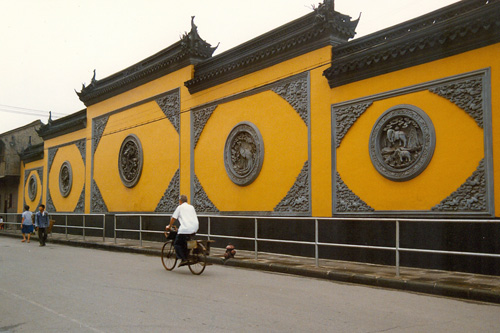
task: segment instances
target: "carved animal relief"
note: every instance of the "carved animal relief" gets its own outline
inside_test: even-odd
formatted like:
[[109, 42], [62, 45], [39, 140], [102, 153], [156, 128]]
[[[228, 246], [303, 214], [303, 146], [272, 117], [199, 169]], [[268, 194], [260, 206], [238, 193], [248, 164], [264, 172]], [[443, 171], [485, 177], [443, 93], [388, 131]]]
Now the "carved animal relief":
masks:
[[256, 126], [249, 122], [241, 122], [232, 129], [226, 141], [224, 153], [224, 161], [226, 170], [228, 175], [233, 182], [238, 185], [243, 186], [250, 184], [256, 179], [262, 167], [264, 155], [264, 146], [261, 134]]
[[417, 176], [426, 168], [432, 157], [435, 145], [435, 133], [433, 125], [429, 117], [421, 110], [415, 106], [407, 105], [399, 105], [388, 110], [378, 119], [373, 128], [370, 137], [369, 151], [372, 162], [378, 172], [388, 179], [396, 181], [405, 181], [413, 178]]
[[71, 191], [72, 185], [72, 171], [71, 164], [67, 161], [65, 161], [62, 165], [60, 169], [59, 176], [59, 186], [60, 192], [63, 197], [67, 197]]
[[143, 163], [143, 153], [141, 144], [137, 136], [131, 134], [125, 138], [120, 148], [118, 166], [119, 170], [119, 174], [123, 184], [127, 187], [134, 187], [139, 180], [141, 175]]
[[33, 175], [29, 178], [28, 187], [28, 196], [31, 201], [34, 201], [36, 197], [37, 193], [37, 181], [35, 176]]

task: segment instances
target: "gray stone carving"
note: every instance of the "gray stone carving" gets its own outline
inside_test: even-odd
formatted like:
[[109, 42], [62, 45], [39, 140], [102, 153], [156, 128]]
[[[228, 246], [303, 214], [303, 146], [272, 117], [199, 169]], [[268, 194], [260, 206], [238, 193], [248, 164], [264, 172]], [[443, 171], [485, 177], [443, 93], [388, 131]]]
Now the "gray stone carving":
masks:
[[122, 143], [119, 153], [119, 157], [118, 164], [119, 174], [122, 182], [125, 186], [130, 188], [135, 186], [138, 182], [140, 178], [142, 172], [143, 160], [143, 153], [142, 146], [138, 137], [133, 134], [131, 134], [126, 137]]
[[93, 120], [93, 129], [92, 148], [92, 155], [95, 154], [97, 147], [105, 129], [109, 116], [103, 116], [103, 117], [96, 119]]
[[91, 205], [90, 209], [92, 213], [103, 213], [108, 212], [108, 209], [104, 201], [101, 193], [99, 189], [95, 180], [92, 180], [91, 189]]
[[372, 101], [364, 103], [350, 105], [333, 109], [335, 118], [335, 143], [337, 148], [339, 147], [342, 140], [350, 128], [356, 121], [366, 110], [366, 109], [372, 105]]
[[484, 159], [482, 159], [477, 168], [469, 178], [455, 191], [431, 209], [432, 211], [477, 212], [482, 212], [487, 211], [487, 193], [486, 186], [485, 163]]
[[482, 94], [483, 86], [481, 77], [475, 78], [463, 81], [445, 84], [435, 87], [429, 89], [429, 91], [447, 99], [462, 109], [472, 117], [480, 128], [483, 128], [483, 98]]
[[298, 213], [306, 213], [310, 212], [310, 198], [309, 175], [309, 163], [310, 162], [306, 161], [294, 184], [290, 189], [286, 195], [274, 209], [275, 212]]
[[76, 140], [75, 144], [80, 152], [84, 165], [86, 164], [86, 139], [82, 139], [77, 141]]
[[197, 212], [220, 212], [208, 197], [196, 175], [194, 175], [194, 186], [193, 201], [193, 205]]
[[[36, 171], [38, 174], [40, 182], [39, 187], [40, 191], [43, 192], [43, 167], [39, 167], [37, 168], [25, 170], [24, 177], [24, 183], [23, 183], [26, 188], [27, 186], [29, 191], [28, 177], [32, 171]], [[42, 197], [43, 197], [42, 193], [41, 193], [37, 208], [42, 202]], [[23, 196], [23, 205], [26, 205], [26, 197]], [[37, 185], [37, 192], [38, 190], [38, 183]], [[32, 201], [35, 199], [31, 199]], [[28, 196], [29, 198], [29, 193]]]
[[156, 99], [156, 102], [162, 110], [167, 118], [168, 118], [178, 133], [179, 133], [180, 129], [180, 101], [179, 90], [163, 97]]
[[28, 196], [31, 201], [34, 201], [36, 197], [38, 189], [36, 176], [33, 173], [29, 179], [28, 186]]
[[84, 185], [82, 190], [78, 201], [75, 207], [74, 212], [77, 213], [84, 213], [85, 211], [85, 185]]
[[57, 212], [56, 208], [55, 208], [49, 189], [47, 192], [46, 208], [47, 212]]
[[282, 82], [275, 86], [270, 89], [276, 93], [288, 102], [296, 111], [305, 123], [307, 127], [309, 123], [309, 106], [308, 83], [307, 76], [302, 76], [294, 81]]
[[194, 110], [192, 112], [193, 130], [194, 136], [193, 138], [194, 142], [193, 147], [196, 148], [197, 143], [202, 132], [207, 122], [217, 106], [218, 105], [214, 105], [212, 106], [206, 107], [202, 109]]
[[339, 213], [362, 212], [371, 212], [375, 210], [367, 204], [351, 191], [341, 178], [338, 172], [336, 172], [336, 180], [335, 205], [335, 212]]
[[36, 169], [36, 170], [38, 174], [39, 178], [42, 183], [41, 186], [44, 186], [42, 185], [43, 183], [43, 168], [41, 167], [39, 168]]
[[53, 162], [53, 161], [58, 150], [58, 148], [49, 148], [48, 151], [48, 172], [50, 173]]
[[252, 123], [244, 121], [233, 127], [226, 140], [224, 151], [224, 164], [229, 178], [236, 184], [242, 186], [248, 185], [256, 179], [260, 172], [262, 167], [264, 156], [264, 145], [262, 137], [257, 127]]
[[64, 161], [60, 169], [59, 176], [59, 188], [60, 192], [63, 197], [67, 197], [70, 193], [71, 191], [73, 178], [72, 177], [72, 170], [71, 165], [68, 161]]
[[419, 175], [427, 166], [432, 158], [435, 146], [435, 131], [431, 120], [423, 111], [412, 105], [397, 105], [384, 112], [378, 119], [375, 124], [370, 135], [369, 148], [370, 157], [374, 166], [380, 174], [389, 179], [395, 181], [405, 181], [413, 178]]
[[181, 170], [177, 169], [168, 186], [163, 196], [160, 200], [154, 212], [173, 212], [178, 205], [179, 198], [180, 192], [180, 171]]

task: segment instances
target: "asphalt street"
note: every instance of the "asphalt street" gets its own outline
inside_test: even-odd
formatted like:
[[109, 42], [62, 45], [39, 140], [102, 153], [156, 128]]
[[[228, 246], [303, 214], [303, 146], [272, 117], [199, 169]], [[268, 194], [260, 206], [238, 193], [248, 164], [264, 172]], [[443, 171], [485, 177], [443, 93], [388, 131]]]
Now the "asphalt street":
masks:
[[500, 332], [500, 306], [333, 282], [215, 265], [209, 266], [201, 276], [193, 276], [186, 266], [169, 272], [164, 269], [158, 257], [112, 252], [51, 244], [41, 248], [36, 241], [26, 244], [15, 238], [0, 237], [0, 332], [228, 332], [232, 331], [257, 332]]

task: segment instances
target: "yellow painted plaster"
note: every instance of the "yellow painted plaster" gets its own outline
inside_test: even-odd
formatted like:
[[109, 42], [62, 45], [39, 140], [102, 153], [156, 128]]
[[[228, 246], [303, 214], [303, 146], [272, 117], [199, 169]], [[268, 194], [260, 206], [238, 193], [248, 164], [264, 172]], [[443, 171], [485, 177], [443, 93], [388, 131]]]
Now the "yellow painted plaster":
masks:
[[[272, 91], [266, 91], [251, 96], [219, 105], [214, 111], [204, 128], [195, 151], [195, 172], [208, 196], [220, 211], [272, 211], [276, 205], [280, 202], [294, 183], [308, 157], [307, 127], [295, 110], [283, 99]], [[257, 179], [248, 186], [239, 186], [233, 183], [227, 175], [224, 164], [224, 150], [225, 142], [232, 128], [242, 121], [248, 121], [257, 126], [263, 138], [265, 153], [262, 169]]]

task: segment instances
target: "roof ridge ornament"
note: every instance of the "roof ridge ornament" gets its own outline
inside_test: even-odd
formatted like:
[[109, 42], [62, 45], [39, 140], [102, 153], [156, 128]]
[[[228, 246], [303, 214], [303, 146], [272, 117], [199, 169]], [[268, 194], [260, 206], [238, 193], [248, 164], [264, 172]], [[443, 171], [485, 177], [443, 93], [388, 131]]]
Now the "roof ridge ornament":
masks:
[[318, 5], [312, 5], [312, 8], [316, 14], [315, 21], [315, 25], [320, 26], [321, 30], [328, 29], [335, 31], [341, 32], [349, 38], [353, 38], [356, 34], [355, 30], [359, 22], [361, 15], [361, 13], [357, 20], [351, 21], [352, 17], [335, 11], [335, 5], [334, 0], [324, 0], [323, 3], [319, 3]]
[[187, 50], [191, 55], [198, 56], [207, 57], [211, 57], [215, 50], [218, 48], [219, 44], [215, 47], [211, 47], [211, 44], [210, 44], [201, 38], [198, 32], [198, 28], [194, 22], [195, 16], [191, 16], [191, 29], [189, 33], [185, 32], [181, 39], [181, 44], [182, 48]]

